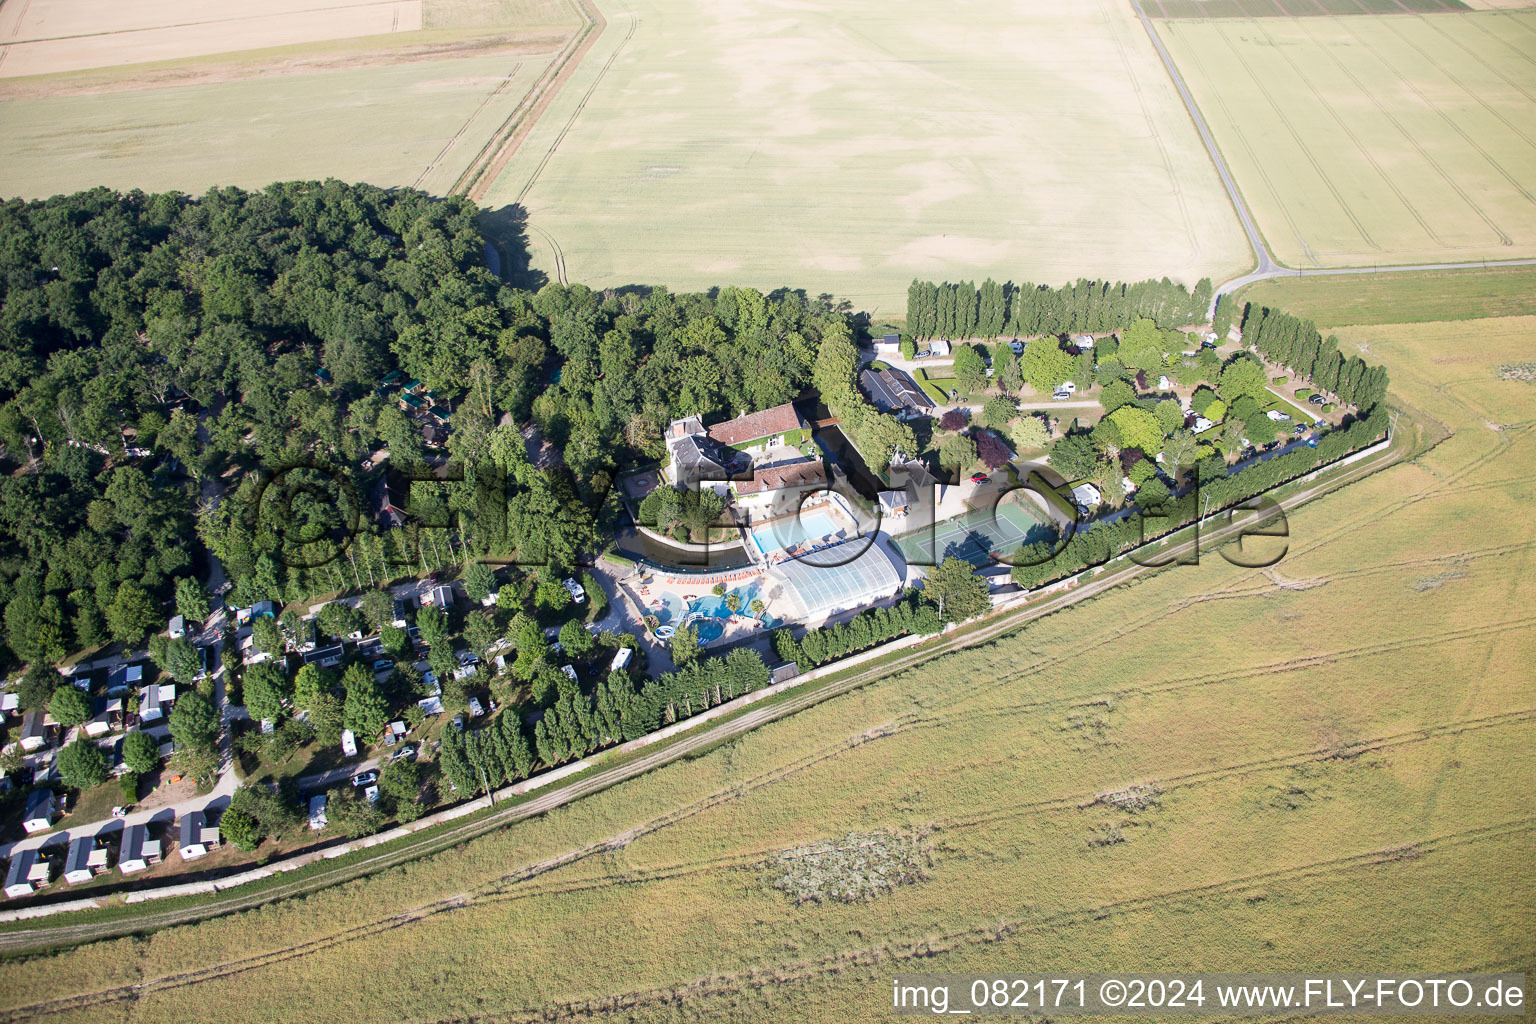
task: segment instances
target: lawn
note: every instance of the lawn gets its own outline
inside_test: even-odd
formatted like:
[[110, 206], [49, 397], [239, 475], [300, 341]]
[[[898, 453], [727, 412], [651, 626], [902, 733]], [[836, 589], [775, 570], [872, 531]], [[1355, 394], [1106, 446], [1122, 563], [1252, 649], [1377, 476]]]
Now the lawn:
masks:
[[[1356, 275], [1333, 277], [1291, 277], [1268, 280], [1247, 287], [1236, 297], [1240, 301], [1280, 308], [1323, 324], [1391, 324], [1536, 314], [1536, 266], [1450, 271], [1425, 271], [1368, 276]], [[1475, 324], [1461, 329], [1476, 330]]]
[[1239, 272], [1250, 257], [1213, 169], [1145, 33], [1122, 0], [1094, 0], [1066, 6], [1042, 0], [936, 7], [910, 0], [796, 6], [751, 0], [723, 7], [698, 0], [597, 0], [610, 26], [484, 199], [491, 207], [520, 202], [528, 211], [537, 268], [597, 287], [663, 282], [678, 290], [730, 283], [768, 290], [788, 284], [848, 297], [879, 319], [903, 315], [912, 278], [1062, 282], [1087, 274], [1127, 279], [1168, 276], [1185, 282]]
[[949, 392], [953, 390], [959, 391], [958, 383], [954, 377], [928, 378], [924, 370], [915, 380], [929, 398], [939, 405], [949, 405], [951, 401]]
[[1267, 411], [1275, 408], [1288, 415], [1298, 422], [1309, 424], [1318, 419], [1320, 414], [1318, 408], [1295, 403], [1289, 400], [1285, 396], [1271, 388], [1266, 390], [1272, 398], [1270, 402], [1262, 407]]
[[1452, 14], [1163, 21], [1157, 25], [1191, 89], [1276, 257], [1291, 266], [1359, 266], [1434, 261], [1468, 262], [1536, 256], [1536, 166], [1526, 125], [1535, 122], [1536, 11]]

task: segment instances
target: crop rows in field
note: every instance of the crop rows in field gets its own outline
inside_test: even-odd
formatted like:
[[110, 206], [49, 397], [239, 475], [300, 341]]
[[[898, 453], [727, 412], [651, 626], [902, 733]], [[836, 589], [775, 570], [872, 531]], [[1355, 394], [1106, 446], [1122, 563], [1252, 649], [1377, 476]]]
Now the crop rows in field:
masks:
[[1149, 16], [1162, 19], [1187, 18], [1228, 18], [1305, 17], [1374, 14], [1426, 13], [1452, 11], [1466, 11], [1472, 9], [1460, 0], [1144, 0], [1143, 6]]
[[1527, 12], [1473, 13], [1452, 16], [1178, 20], [1160, 22], [1159, 31], [1167, 41], [1276, 256], [1289, 266], [1312, 267], [1536, 257], [1536, 122], [1536, 15]]

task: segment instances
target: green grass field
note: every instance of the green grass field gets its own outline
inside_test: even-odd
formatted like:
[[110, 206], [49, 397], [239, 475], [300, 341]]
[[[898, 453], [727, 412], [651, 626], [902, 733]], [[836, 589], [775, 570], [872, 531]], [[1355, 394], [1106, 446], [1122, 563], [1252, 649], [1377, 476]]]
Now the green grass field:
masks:
[[1434, 272], [1430, 271], [1366, 276], [1284, 278], [1263, 281], [1243, 289], [1236, 300], [1283, 309], [1323, 324], [1382, 324], [1528, 315], [1536, 312], [1536, 267]]
[[1163, 21], [1158, 28], [1185, 76], [1275, 255], [1290, 266], [1355, 266], [1536, 256], [1536, 115], [1536, 12], [1515, 11], [1401, 16]]
[[1249, 258], [1225, 196], [1147, 36], [1122, 0], [1093, 0], [1068, 8], [1042, 0], [936, 8], [909, 0], [790, 7], [753, 0], [723, 9], [695, 0], [599, 0], [610, 26], [484, 200], [492, 206], [521, 202], [529, 209], [536, 265], [551, 275], [604, 287], [643, 282], [690, 290], [728, 282], [768, 289], [789, 285], [846, 296], [878, 317], [902, 314], [911, 278], [1063, 281], [1089, 274], [1128, 279], [1168, 276], [1188, 282], [1240, 271]]
[[[1367, 351], [1391, 369], [1396, 397], [1414, 410], [1400, 428], [1446, 438], [1435, 447], [1289, 516], [1288, 555], [1270, 570], [1240, 569], [1213, 555], [1124, 586], [1005, 638], [882, 681], [548, 815], [367, 880], [224, 919], [0, 966], [0, 1012], [45, 1016], [36, 1004], [78, 996], [56, 1015], [73, 1021], [182, 1019], [189, 1004], [218, 1021], [343, 1020], [879, 1020], [892, 971], [1198, 970], [1520, 970], [1535, 954], [1536, 879], [1529, 870], [1536, 679], [1531, 673], [1536, 536], [1526, 511], [1536, 499], [1536, 386], [1495, 379], [1498, 365], [1527, 357], [1536, 317], [1457, 323], [1339, 327], [1346, 352]], [[928, 834], [929, 877], [861, 905], [795, 904], [770, 883], [780, 850], [878, 829]]]

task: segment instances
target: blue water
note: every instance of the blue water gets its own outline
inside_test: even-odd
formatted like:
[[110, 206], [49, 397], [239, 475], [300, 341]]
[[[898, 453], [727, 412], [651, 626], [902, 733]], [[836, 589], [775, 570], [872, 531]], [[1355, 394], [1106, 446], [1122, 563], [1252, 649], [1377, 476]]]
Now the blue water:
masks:
[[782, 519], [752, 531], [751, 537], [763, 555], [800, 544], [808, 539], [818, 540], [822, 537], [836, 532], [837, 526], [826, 512], [814, 511], [795, 518]]
[[[723, 595], [707, 594], [685, 605], [680, 596], [669, 591], [656, 595], [663, 603], [661, 607], [647, 607], [646, 612], [656, 616], [660, 625], [675, 624], [692, 615], [702, 616], [691, 623], [698, 631], [701, 642], [710, 642], [722, 636], [730, 614], [725, 598], [734, 593], [740, 600], [740, 614], [750, 616], [750, 603], [760, 595], [759, 582], [752, 581]], [[760, 618], [764, 628], [772, 629], [779, 624], [779, 620], [765, 612]]]

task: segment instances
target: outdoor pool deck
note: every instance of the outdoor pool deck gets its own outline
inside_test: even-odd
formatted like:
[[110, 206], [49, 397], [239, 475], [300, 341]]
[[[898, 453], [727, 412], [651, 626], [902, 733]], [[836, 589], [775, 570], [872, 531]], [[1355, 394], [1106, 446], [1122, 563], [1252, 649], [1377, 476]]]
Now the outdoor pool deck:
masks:
[[[777, 626], [789, 610], [784, 601], [768, 596], [769, 583], [761, 566], [728, 573], [692, 576], [653, 569], [630, 583], [643, 614], [653, 616], [658, 620], [658, 641], [667, 642], [677, 627], [687, 625], [697, 628], [702, 645], [733, 641]], [[751, 609], [753, 600], [763, 600], [766, 606], [761, 614], [754, 614]], [[738, 600], [738, 610], [732, 614], [727, 601], [733, 594]], [[727, 587], [725, 595], [716, 595], [712, 589], [718, 584]]]

